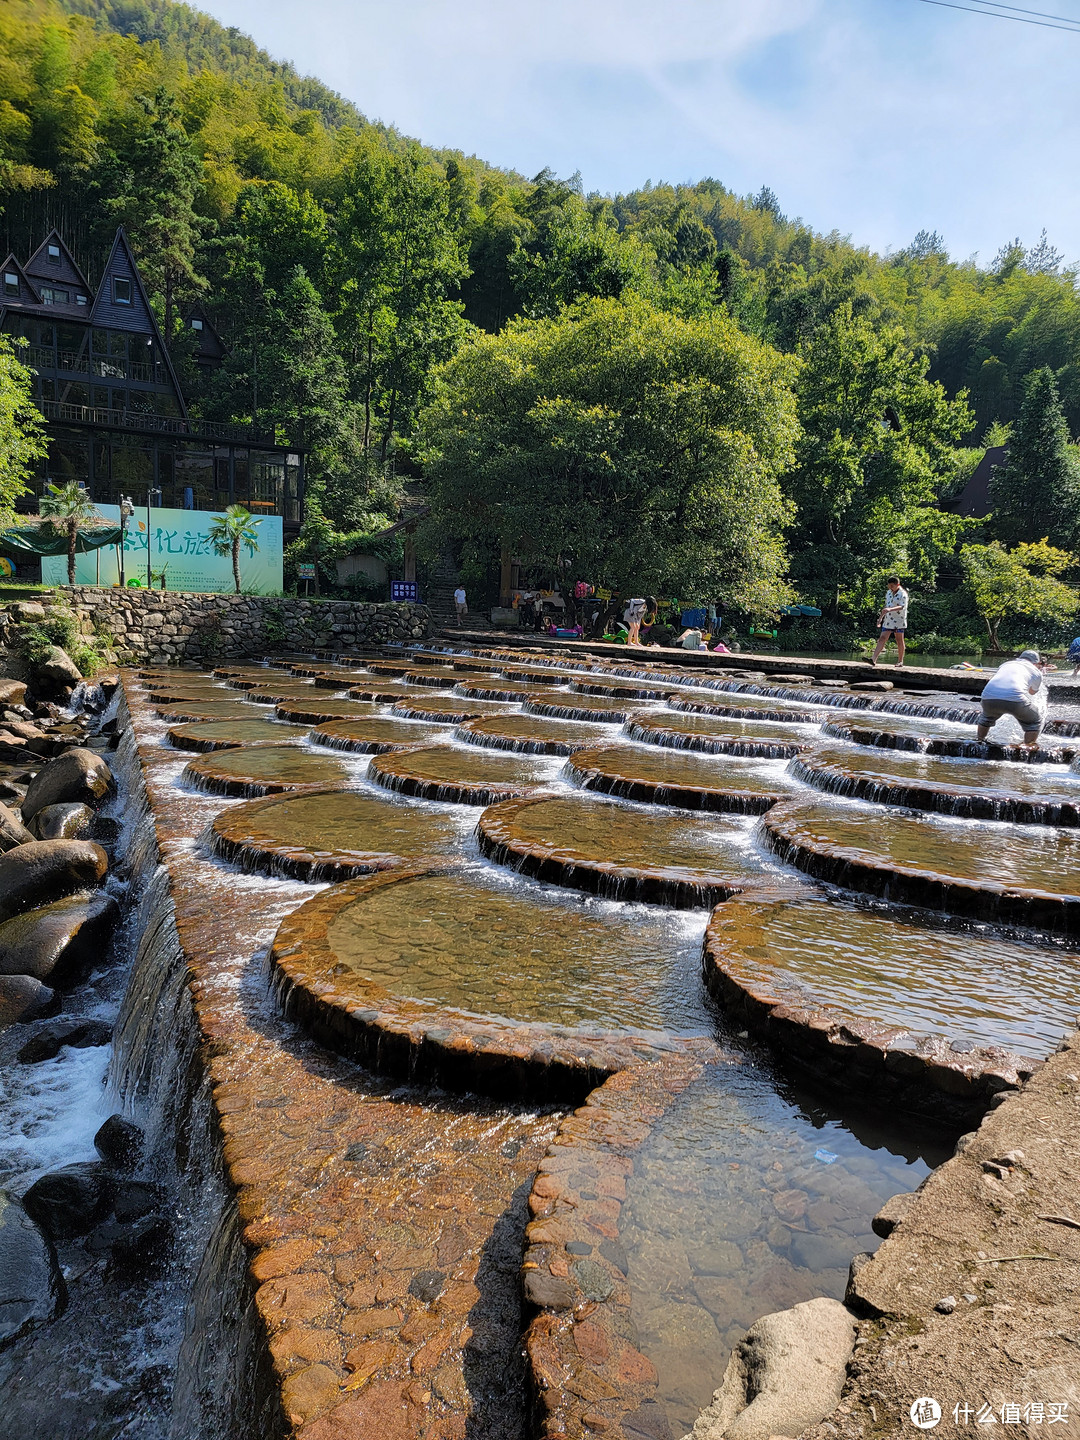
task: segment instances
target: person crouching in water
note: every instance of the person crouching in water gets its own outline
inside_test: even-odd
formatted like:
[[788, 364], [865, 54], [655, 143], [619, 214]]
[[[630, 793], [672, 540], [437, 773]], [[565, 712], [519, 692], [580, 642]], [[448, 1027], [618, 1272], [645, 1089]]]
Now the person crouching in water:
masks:
[[979, 742], [984, 742], [995, 721], [1004, 715], [1012, 715], [1023, 727], [1025, 744], [1033, 748], [1038, 742], [1045, 716], [1045, 707], [1036, 701], [1044, 687], [1044, 663], [1036, 650], [1026, 650], [1015, 659], [1002, 664], [984, 687], [981, 696], [982, 711], [979, 717], [976, 735]]

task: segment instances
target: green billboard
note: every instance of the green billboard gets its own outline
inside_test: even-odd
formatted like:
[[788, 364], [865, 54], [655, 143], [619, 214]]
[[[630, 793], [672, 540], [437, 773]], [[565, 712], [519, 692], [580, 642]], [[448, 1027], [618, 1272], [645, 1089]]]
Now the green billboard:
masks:
[[[161, 586], [161, 572], [168, 591], [235, 593], [231, 555], [220, 556], [212, 550], [209, 533], [215, 513], [206, 511], [137, 506], [125, 529], [124, 561], [125, 583], [137, 580], [145, 587], [150, 569], [155, 590]], [[241, 591], [248, 594], [281, 595], [283, 588], [283, 537], [281, 516], [256, 517], [257, 550], [251, 554], [244, 544], [240, 546]], [[119, 548], [111, 545], [76, 557], [76, 584], [112, 586], [119, 584]], [[42, 579], [45, 584], [58, 585], [67, 584], [67, 559], [64, 555], [42, 557]], [[120, 524], [119, 506], [104, 504], [96, 507], [105, 523]]]

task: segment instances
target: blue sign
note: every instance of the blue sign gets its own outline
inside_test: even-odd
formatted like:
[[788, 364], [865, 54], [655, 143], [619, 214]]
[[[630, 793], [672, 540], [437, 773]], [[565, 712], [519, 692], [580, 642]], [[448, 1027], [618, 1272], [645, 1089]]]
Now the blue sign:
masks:
[[391, 601], [398, 602], [410, 602], [417, 603], [419, 598], [418, 582], [412, 581], [391, 581], [390, 587], [391, 593]]

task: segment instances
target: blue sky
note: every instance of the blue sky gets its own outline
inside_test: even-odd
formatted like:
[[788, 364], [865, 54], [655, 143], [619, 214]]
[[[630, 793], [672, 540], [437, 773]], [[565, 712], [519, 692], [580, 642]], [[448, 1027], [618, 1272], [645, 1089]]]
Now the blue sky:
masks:
[[[1080, 36], [902, 0], [421, 0], [211, 0], [200, 7], [350, 98], [365, 112], [433, 145], [447, 145], [531, 175], [547, 164], [564, 177], [580, 170], [586, 190], [617, 192], [651, 181], [714, 177], [740, 193], [771, 185], [786, 213], [881, 251], [902, 247], [922, 228], [939, 230], [953, 256], [988, 263], [1001, 244], [1017, 235], [1032, 245], [1043, 227], [1069, 261], [1080, 260], [1080, 187], [1075, 182], [1080, 109]], [[1029, 5], [1080, 19], [1080, 0]]]

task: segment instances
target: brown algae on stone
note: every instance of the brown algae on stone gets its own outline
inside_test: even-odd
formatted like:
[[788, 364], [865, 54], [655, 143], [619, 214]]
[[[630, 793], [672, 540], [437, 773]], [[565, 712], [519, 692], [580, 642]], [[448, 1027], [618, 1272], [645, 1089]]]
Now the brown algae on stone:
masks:
[[483, 702], [453, 695], [426, 695], [418, 689], [414, 698], [401, 698], [393, 704], [393, 713], [404, 718], [413, 718], [446, 724], [456, 724], [476, 716], [507, 713], [497, 702]]
[[177, 748], [202, 752], [255, 744], [277, 744], [302, 741], [308, 733], [308, 727], [300, 725], [289, 725], [269, 719], [255, 718], [236, 721], [216, 721], [196, 722], [171, 727], [168, 732], [169, 743]]
[[558, 763], [539, 758], [471, 747], [467, 749], [442, 745], [373, 757], [369, 774], [374, 781], [391, 789], [432, 800], [477, 805], [489, 805], [499, 800], [528, 794], [554, 780]]
[[459, 836], [454, 822], [443, 815], [362, 792], [334, 789], [293, 796], [276, 796], [225, 810], [214, 819], [211, 832], [213, 849], [220, 857], [254, 869], [317, 882], [338, 881], [400, 865], [403, 861], [443, 855]]
[[292, 722], [315, 725], [334, 720], [376, 716], [380, 709], [374, 704], [342, 699], [319, 699], [316, 693], [311, 699], [295, 699], [282, 702], [275, 707], [278, 718]]
[[244, 797], [278, 793], [290, 790], [348, 786], [355, 772], [331, 755], [314, 754], [298, 747], [281, 745], [244, 747], [215, 752], [188, 763], [183, 773], [184, 779], [199, 789], [215, 794]]
[[684, 908], [714, 904], [777, 873], [749, 844], [746, 822], [733, 817], [709, 819], [636, 808], [582, 797], [542, 796], [494, 805], [481, 816], [477, 831], [481, 852], [493, 860], [543, 880], [625, 900], [637, 900]]
[[524, 713], [502, 713], [464, 721], [458, 728], [456, 736], [468, 743], [491, 748], [513, 750], [531, 754], [569, 755], [576, 749], [595, 742], [599, 734], [603, 734], [593, 722], [560, 721]]
[[771, 770], [750, 760], [699, 754], [664, 748], [614, 744], [576, 751], [566, 765], [568, 775], [583, 787], [627, 799], [685, 809], [760, 814], [791, 793], [795, 788], [777, 764]]
[[661, 711], [635, 715], [626, 723], [625, 730], [628, 737], [637, 742], [706, 753], [757, 756], [763, 758], [790, 758], [806, 749], [811, 742], [793, 734], [789, 727], [776, 722], [687, 712]]
[[446, 737], [441, 728], [384, 716], [376, 716], [362, 719], [329, 721], [311, 730], [311, 740], [320, 746], [358, 753], [375, 754], [429, 744]]

